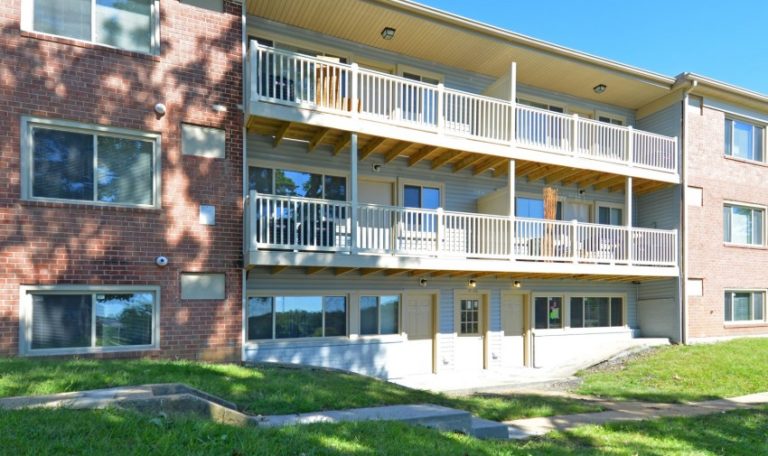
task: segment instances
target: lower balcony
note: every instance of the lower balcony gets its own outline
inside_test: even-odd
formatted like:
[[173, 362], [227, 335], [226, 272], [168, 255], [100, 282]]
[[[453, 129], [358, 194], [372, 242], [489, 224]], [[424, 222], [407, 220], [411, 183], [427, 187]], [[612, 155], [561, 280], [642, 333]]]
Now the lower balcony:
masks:
[[536, 219], [514, 218], [503, 216], [367, 204], [354, 205], [350, 202], [260, 194], [252, 191], [248, 198], [246, 262], [250, 265], [295, 266], [380, 269], [553, 273], [573, 276], [590, 274], [640, 276], [676, 276], [678, 272], [678, 231]]

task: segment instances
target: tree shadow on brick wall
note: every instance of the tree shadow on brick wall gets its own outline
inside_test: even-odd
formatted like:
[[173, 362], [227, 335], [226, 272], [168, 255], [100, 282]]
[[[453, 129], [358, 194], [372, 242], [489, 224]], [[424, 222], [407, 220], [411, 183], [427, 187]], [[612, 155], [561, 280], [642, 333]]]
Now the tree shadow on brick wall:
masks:
[[[0, 221], [0, 353], [15, 354], [18, 334], [18, 285], [71, 284], [158, 285], [162, 286], [161, 343], [165, 355], [193, 356], [202, 349], [240, 342], [240, 269], [242, 265], [242, 156], [241, 137], [242, 115], [237, 107], [241, 97], [241, 30], [239, 5], [227, 3], [229, 15], [218, 31], [202, 28], [194, 42], [185, 43], [175, 38], [195, 31], [185, 26], [179, 12], [182, 5], [164, 6], [161, 12], [161, 53], [159, 57], [126, 52], [20, 31], [18, 21], [5, 21], [0, 32], [0, 118], [7, 131], [0, 138]], [[21, 200], [21, 116], [66, 120], [161, 133], [161, 210], [109, 207], [63, 202]], [[186, 122], [227, 129], [227, 159], [181, 157], [179, 123]], [[225, 302], [179, 302], [178, 273], [183, 270], [226, 272], [230, 286]], [[197, 220], [199, 204], [214, 204], [217, 209], [217, 225], [201, 226]], [[167, 256], [172, 263], [161, 270], [153, 262], [157, 255]], [[167, 104], [167, 115], [158, 117], [152, 109], [158, 101]], [[212, 110], [214, 103], [228, 107], [224, 113]]]

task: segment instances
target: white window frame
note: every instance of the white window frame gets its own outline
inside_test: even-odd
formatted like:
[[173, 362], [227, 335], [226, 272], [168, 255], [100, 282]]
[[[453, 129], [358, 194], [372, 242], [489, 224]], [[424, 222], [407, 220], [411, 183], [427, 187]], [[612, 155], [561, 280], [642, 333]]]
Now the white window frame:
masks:
[[624, 204], [600, 201], [596, 201], [594, 205], [594, 223], [599, 224], [599, 214], [600, 208], [604, 207], [610, 209], [620, 209], [622, 212], [622, 216], [619, 225], [604, 225], [607, 226], [625, 226], [627, 218], [627, 212]]
[[729, 293], [733, 294], [738, 293], [762, 293], [763, 297], [763, 318], [759, 320], [754, 319], [754, 308], [752, 298], [750, 295], [750, 320], [733, 320], [733, 296], [731, 299], [731, 320], [725, 320], [725, 312], [723, 315], [723, 321], [725, 326], [739, 326], [746, 325], [765, 324], [768, 320], [768, 315], [765, 314], [768, 310], [768, 303], [766, 303], [766, 299], [768, 296], [767, 290], [765, 289], [754, 288], [750, 289], [728, 288], [723, 291], [723, 298], [725, 301], [725, 294]]
[[[723, 210], [727, 206], [734, 206], [748, 208], [754, 210], [762, 211], [763, 215], [762, 220], [761, 234], [762, 242], [759, 244], [741, 243], [725, 240], [725, 233], [723, 233], [723, 241], [726, 246], [736, 246], [758, 248], [766, 246], [766, 232], [767, 234], [766, 226], [768, 223], [766, 220], [767, 213], [766, 206], [726, 200], [723, 203]], [[731, 233], [731, 239], [733, 239], [733, 229], [732, 225], [730, 229]], [[724, 220], [722, 225], [720, 226], [724, 226]]]
[[[623, 328], [627, 327], [627, 295], [620, 293], [571, 293], [566, 295], [568, 308], [567, 313], [568, 317], [566, 327], [578, 330], [593, 330], [610, 329]], [[608, 298], [608, 316], [609, 326], [583, 326], [585, 312], [584, 307], [586, 298]], [[571, 300], [574, 298], [582, 298], [582, 326], [578, 327], [572, 326], [571, 315]], [[622, 320], [620, 325], [614, 326], [610, 325], [611, 317], [611, 299], [618, 298], [622, 300]]]
[[[256, 160], [248, 160], [246, 172], [246, 177], [245, 188], [248, 189], [249, 167], [257, 167], [271, 169], [273, 173], [272, 191], [271, 195], [275, 195], [274, 190], [274, 172], [277, 170], [284, 170], [295, 171], [312, 174], [318, 174], [323, 176], [342, 177], [346, 180], [347, 189], [346, 194], [346, 201], [350, 201], [351, 195], [351, 188], [349, 171], [342, 171], [329, 168], [313, 167], [299, 164], [295, 165], [291, 163], [279, 163]], [[325, 198], [325, 187], [323, 178], [323, 199]], [[307, 198], [305, 197], [294, 197], [297, 198]], [[336, 200], [327, 200], [330, 201], [338, 201]]]
[[[261, 292], [257, 290], [252, 290], [247, 293], [243, 309], [243, 333], [246, 345], [271, 344], [289, 342], [318, 342], [336, 340], [349, 339], [351, 334], [351, 316], [353, 311], [351, 297], [349, 292], [337, 292], [330, 290], [300, 292], [280, 291], [267, 291]], [[277, 338], [276, 334], [275, 301], [277, 297], [344, 297], [346, 306], [346, 334], [337, 336], [326, 336], [283, 338]], [[272, 320], [272, 337], [263, 339], [250, 339], [248, 332], [248, 302], [250, 298], [260, 298], [263, 297], [269, 297], [273, 299]], [[325, 308], [323, 308], [322, 325], [323, 334], [325, 334]], [[359, 314], [359, 307], [357, 310]]]
[[[550, 99], [538, 96], [521, 93], [517, 96], [516, 103], [517, 103], [527, 107], [531, 107], [537, 109], [542, 109], [551, 112], [568, 115], [568, 105], [560, 102], [554, 101]], [[544, 108], [537, 106], [532, 106], [527, 103], [534, 103], [546, 105], [548, 107]], [[563, 111], [555, 111], [550, 108], [557, 108]]]
[[[106, 285], [42, 285], [38, 286], [20, 286], [19, 339], [19, 353], [23, 356], [41, 356], [63, 354], [78, 354], [146, 351], [159, 349], [160, 337], [159, 331], [160, 307], [161, 292], [159, 286], [128, 286]], [[154, 294], [154, 300], [152, 324], [152, 344], [142, 345], [107, 347], [99, 347], [95, 345], [96, 318], [95, 303], [92, 297], [92, 339], [90, 347], [73, 347], [46, 349], [32, 349], [32, 296], [36, 294], [57, 295], [68, 295], [89, 294], [93, 296], [103, 293], [108, 294], [137, 293], [140, 292], [149, 292]]]
[[[595, 113], [595, 120], [599, 122], [618, 127], [626, 127], [629, 125], [626, 116], [614, 113], [597, 110]], [[609, 122], [603, 122], [599, 119], [602, 117], [611, 120], [610, 124]], [[620, 121], [622, 124], [616, 124], [612, 121]]]
[[[354, 310], [357, 323], [356, 333], [361, 338], [383, 338], [395, 336], [402, 334], [403, 320], [402, 322], [403, 308], [403, 294], [399, 292], [377, 292], [358, 292], [353, 297], [357, 305]], [[397, 315], [398, 321], [396, 333], [386, 334], [381, 334], [381, 309], [380, 302], [377, 302], [377, 334], [362, 334], [362, 312], [361, 301], [363, 297], [373, 297], [380, 298], [385, 296], [397, 296], [399, 299]], [[352, 330], [348, 330], [348, 333], [352, 334]]]
[[86, 40], [60, 35], [51, 34], [34, 30], [34, 0], [22, 0], [21, 11], [21, 30], [29, 32], [58, 37], [79, 42], [84, 42], [106, 48], [122, 50], [128, 52], [135, 52], [140, 54], [155, 55], [160, 55], [160, 0], [152, 0], [151, 5], [150, 20], [151, 24], [150, 39], [150, 51], [148, 54], [142, 51], [132, 50], [101, 43], [95, 41], [95, 18], [95, 0], [91, 0], [91, 40]]
[[[21, 173], [22, 179], [21, 198], [25, 200], [58, 202], [62, 203], [100, 206], [119, 207], [152, 208], [159, 209], [161, 205], [161, 138], [160, 134], [136, 130], [61, 120], [24, 116], [21, 120]], [[152, 172], [152, 204], [115, 203], [92, 200], [80, 200], [61, 198], [37, 197], [33, 195], [33, 159], [34, 148], [32, 131], [34, 127], [98, 136], [104, 136], [148, 141], [153, 143]]]
[[397, 204], [401, 207], [405, 207], [404, 194], [405, 186], [412, 186], [424, 188], [424, 187], [433, 188], [438, 188], [440, 192], [440, 203], [439, 208], [445, 208], [445, 186], [443, 183], [423, 180], [419, 180], [402, 178], [398, 178], [398, 200]]
[[[764, 163], [768, 162], [768, 157], [766, 157], [766, 152], [768, 152], [768, 145], [766, 145], [766, 141], [768, 138], [766, 131], [768, 128], [765, 124], [751, 120], [749, 120], [736, 116], [726, 114], [725, 116], [724, 123], [731, 120], [731, 129], [730, 136], [731, 140], [730, 149], [731, 153], [729, 155], [728, 150], [725, 146], [725, 138], [727, 137], [725, 131], [725, 124], [724, 126], [723, 147], [724, 145], [723, 156], [729, 159], [739, 160], [748, 162], [759, 163]], [[761, 142], [762, 148], [761, 152], [762, 156], [762, 160], [757, 160], [753, 158], [746, 158], [733, 155], [734, 123], [737, 122], [752, 126], [753, 130], [753, 142], [755, 137], [754, 133], [756, 128], [760, 129], [762, 133]]]
[[[566, 306], [568, 303], [568, 296], [560, 293], [536, 293], [531, 296], [531, 310], [530, 314], [531, 322], [531, 328], [534, 332], [539, 331], [563, 331], [566, 327], [566, 318], [570, 315], [569, 308], [566, 311]], [[548, 300], [551, 298], [561, 298], [561, 307], [560, 326], [552, 327], [549, 323], [549, 316], [547, 316], [547, 328], [536, 328], [536, 298], [545, 298]]]

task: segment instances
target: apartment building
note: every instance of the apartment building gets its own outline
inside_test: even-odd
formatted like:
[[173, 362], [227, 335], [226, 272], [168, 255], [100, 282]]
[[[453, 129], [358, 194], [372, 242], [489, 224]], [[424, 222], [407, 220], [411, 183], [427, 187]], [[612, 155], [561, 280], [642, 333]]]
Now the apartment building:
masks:
[[[609, 353], [646, 336], [676, 341], [759, 332], [758, 322], [742, 323], [745, 298], [752, 317], [765, 319], [759, 275], [715, 280], [713, 257], [732, 271], [764, 242], [759, 173], [763, 145], [764, 99], [690, 75], [672, 78], [549, 44], [407, 1], [132, 0], [121, 3], [84, 0], [75, 8], [47, 0], [14, 0], [0, 6], [4, 38], [0, 55], [4, 121], [9, 127], [0, 147], [6, 165], [0, 175], [0, 352], [7, 355], [175, 356], [215, 360], [272, 361], [333, 367], [389, 378], [428, 373], [557, 365]], [[711, 168], [713, 159], [755, 177], [750, 198]], [[752, 125], [751, 156], [744, 157], [746, 124]], [[727, 212], [730, 229], [723, 236], [721, 218]], [[684, 148], [701, 151], [686, 162]]]

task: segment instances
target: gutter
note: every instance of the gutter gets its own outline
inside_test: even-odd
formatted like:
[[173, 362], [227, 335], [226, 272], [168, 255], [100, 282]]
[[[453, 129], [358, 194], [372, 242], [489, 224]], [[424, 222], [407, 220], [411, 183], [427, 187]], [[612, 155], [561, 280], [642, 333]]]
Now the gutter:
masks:
[[680, 243], [681, 273], [678, 286], [679, 300], [681, 304], [680, 321], [680, 330], [681, 342], [686, 345], [688, 344], [688, 332], [687, 328], [688, 314], [688, 297], [687, 292], [688, 270], [688, 250], [687, 246], [688, 234], [687, 182], [688, 168], [687, 158], [688, 146], [688, 124], [687, 120], [689, 105], [689, 95], [698, 85], [698, 81], [693, 79], [683, 93], [682, 108], [682, 152], [680, 157], [682, 162], [681, 171], [681, 226], [682, 224]]

